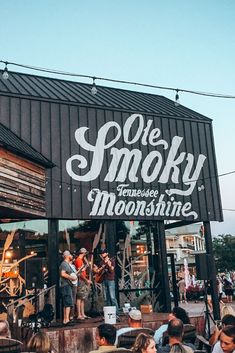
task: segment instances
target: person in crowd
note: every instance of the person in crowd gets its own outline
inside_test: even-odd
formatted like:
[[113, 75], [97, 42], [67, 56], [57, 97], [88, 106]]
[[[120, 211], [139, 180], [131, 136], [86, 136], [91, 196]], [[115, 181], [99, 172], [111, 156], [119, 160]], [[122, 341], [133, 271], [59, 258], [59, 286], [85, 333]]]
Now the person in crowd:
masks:
[[175, 353], [192, 353], [195, 349], [194, 345], [189, 346], [189, 344], [186, 345], [182, 343], [183, 333], [183, 322], [179, 319], [173, 319], [169, 321], [167, 330], [169, 338], [169, 342], [166, 346], [162, 346], [158, 347], [158, 353], [170, 353], [168, 352]]
[[48, 335], [46, 332], [38, 331], [40, 332], [35, 333], [30, 339], [27, 345], [27, 349], [29, 352], [44, 353], [54, 353], [55, 351], [52, 347], [49, 336]]
[[21, 351], [22, 346], [22, 342], [19, 341], [11, 338], [11, 333], [8, 321], [6, 320], [0, 320], [0, 352], [16, 353], [20, 353]]
[[235, 326], [235, 316], [230, 314], [226, 314], [222, 319], [221, 324], [222, 325], [221, 329], [216, 326], [213, 335], [210, 337], [209, 342], [212, 347], [214, 344], [213, 352], [216, 353], [222, 353], [221, 350], [219, 338], [223, 328], [224, 328], [227, 326]]
[[88, 318], [89, 317], [85, 315], [85, 301], [88, 297], [89, 293], [89, 287], [91, 283], [91, 282], [87, 276], [87, 274], [86, 270], [89, 265], [88, 261], [86, 257], [87, 253], [87, 251], [85, 248], [81, 248], [77, 257], [75, 261], [75, 265], [77, 270], [79, 273], [79, 280], [77, 288], [77, 299], [76, 303], [77, 309], [77, 319], [79, 320], [83, 320]]
[[102, 259], [101, 263], [100, 263], [99, 267], [94, 267], [94, 271], [96, 274], [96, 279], [99, 275], [99, 282], [102, 282], [104, 293], [105, 305], [108, 306], [116, 306], [117, 312], [119, 310], [115, 292], [115, 260], [114, 258], [110, 258], [107, 250], [106, 249], [102, 249], [100, 254]]
[[217, 278], [217, 282], [216, 282], [217, 284], [218, 298], [220, 302], [222, 301], [223, 291], [223, 283], [220, 277], [218, 275]]
[[223, 318], [224, 316], [229, 314], [235, 316], [235, 311], [232, 307], [231, 305], [225, 304], [221, 306], [221, 317]]
[[72, 283], [72, 287], [73, 301], [73, 307], [71, 307], [70, 314], [70, 321], [73, 321], [75, 318], [76, 300], [77, 295], [78, 279], [76, 267], [74, 263], [74, 257], [72, 254], [71, 259], [69, 264], [73, 272], [71, 274], [74, 278], [74, 280], [70, 283]]
[[210, 281], [205, 281], [205, 289], [204, 287], [205, 291], [205, 298], [207, 301], [207, 305], [208, 303], [209, 308], [212, 312], [213, 308], [212, 299], [212, 290], [211, 286]]
[[231, 280], [225, 277], [224, 276], [223, 285], [225, 294], [227, 298], [227, 303], [232, 303], [233, 291], [233, 284]]
[[[190, 324], [190, 320], [188, 315], [186, 311], [183, 308], [179, 307], [174, 307], [168, 317], [168, 321], [169, 321], [176, 318], [180, 319], [183, 323], [184, 324]], [[166, 332], [168, 327], [168, 323], [162, 325], [155, 331], [154, 338], [155, 341], [158, 345], [162, 343], [162, 340], [164, 332]]]
[[11, 338], [11, 333], [8, 321], [6, 320], [0, 320], [0, 338]]
[[131, 309], [128, 315], [128, 327], [120, 328], [122, 329], [117, 330], [117, 335], [115, 343], [116, 345], [118, 341], [118, 337], [122, 334], [126, 333], [133, 330], [140, 329], [143, 327], [142, 324], [142, 316], [141, 311], [140, 311], [136, 309]]
[[183, 302], [187, 303], [186, 292], [186, 284], [185, 279], [181, 277], [177, 284], [179, 290], [180, 300], [181, 304]]
[[97, 350], [90, 351], [90, 353], [98, 353], [107, 351], [110, 352], [113, 350], [117, 350], [117, 349], [114, 343], [115, 343], [116, 337], [116, 327], [110, 324], [102, 324], [98, 326], [96, 332], [96, 341], [98, 348]]
[[144, 333], [140, 333], [136, 338], [135, 342], [132, 348], [132, 352], [135, 353], [156, 353], [156, 344], [153, 337]]
[[182, 324], [190, 324], [190, 320], [188, 315], [186, 311], [186, 310], [181, 307], [175, 307], [171, 310], [173, 311], [169, 314], [169, 318], [172, 319], [178, 318], [179, 319], [184, 323]]
[[71, 251], [65, 250], [63, 254], [63, 260], [59, 268], [60, 276], [60, 288], [62, 297], [63, 305], [63, 324], [67, 326], [73, 325], [70, 321], [70, 312], [74, 305], [72, 288], [73, 286], [72, 282], [74, 281], [74, 276], [70, 275], [73, 273], [72, 267], [71, 269], [70, 263], [73, 257], [72, 256], [70, 252]]
[[212, 353], [234, 353], [235, 351], [235, 326], [233, 325], [226, 325], [222, 330], [220, 334], [219, 339], [218, 345], [216, 344], [213, 349]]

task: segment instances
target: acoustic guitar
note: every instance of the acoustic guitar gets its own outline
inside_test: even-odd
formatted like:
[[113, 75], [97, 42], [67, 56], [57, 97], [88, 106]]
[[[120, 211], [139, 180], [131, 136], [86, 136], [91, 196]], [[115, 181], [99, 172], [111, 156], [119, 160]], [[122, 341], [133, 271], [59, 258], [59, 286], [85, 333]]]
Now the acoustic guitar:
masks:
[[[105, 273], [108, 271], [108, 266], [106, 263], [104, 264], [96, 270], [97, 273], [95, 275], [95, 282], [98, 283], [102, 283], [102, 282], [104, 278]], [[108, 260], [111, 261], [115, 259], [115, 257], [113, 257]]]

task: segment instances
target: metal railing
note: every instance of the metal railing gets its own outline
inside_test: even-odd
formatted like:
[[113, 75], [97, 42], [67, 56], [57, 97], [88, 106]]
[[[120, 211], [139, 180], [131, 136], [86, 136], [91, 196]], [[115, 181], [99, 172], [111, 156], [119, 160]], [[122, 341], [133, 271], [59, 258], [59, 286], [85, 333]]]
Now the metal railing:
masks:
[[[36, 295], [35, 297], [35, 292], [34, 290], [29, 293], [25, 296], [19, 298], [11, 302], [7, 305], [7, 311], [8, 321], [13, 323], [17, 321], [18, 320], [17, 313], [18, 312], [24, 313], [23, 312], [23, 308], [26, 302], [30, 303], [39, 311], [43, 310], [45, 304], [51, 304], [55, 312], [56, 308], [56, 285], [51, 286], [51, 287], [43, 289], [37, 289], [36, 291]], [[37, 301], [35, 306], [35, 300]], [[21, 318], [22, 320], [22, 317], [18, 317]]]

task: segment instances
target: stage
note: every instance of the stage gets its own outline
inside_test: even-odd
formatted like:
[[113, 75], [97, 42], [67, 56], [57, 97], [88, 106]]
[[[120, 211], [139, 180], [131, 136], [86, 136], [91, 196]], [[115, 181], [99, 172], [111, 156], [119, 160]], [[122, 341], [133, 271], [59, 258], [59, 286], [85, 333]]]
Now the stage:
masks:
[[[55, 327], [51, 327], [47, 329], [44, 329], [49, 335], [54, 347], [58, 353], [88, 353], [92, 350], [96, 349], [95, 335], [97, 326], [104, 322], [102, 317], [98, 317], [85, 320], [84, 322], [75, 324], [74, 326], [64, 327], [57, 323]], [[143, 326], [155, 330], [164, 323], [167, 323], [168, 314], [162, 313], [152, 313], [148, 314], [143, 314]], [[204, 319], [203, 315], [194, 315], [190, 317], [191, 323], [195, 325], [197, 329], [197, 334], [203, 334], [204, 324]], [[127, 315], [120, 315], [120, 321], [115, 325], [117, 329], [128, 326], [127, 321]]]

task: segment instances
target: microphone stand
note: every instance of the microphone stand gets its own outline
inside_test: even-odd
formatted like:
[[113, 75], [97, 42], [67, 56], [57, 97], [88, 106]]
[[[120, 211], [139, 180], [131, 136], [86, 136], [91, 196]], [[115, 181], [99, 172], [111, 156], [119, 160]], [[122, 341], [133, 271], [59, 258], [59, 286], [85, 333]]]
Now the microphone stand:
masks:
[[32, 282], [32, 287], [34, 290], [34, 309], [35, 313], [34, 318], [35, 316], [33, 328], [34, 333], [36, 333], [38, 330], [38, 322], [37, 313], [38, 309], [37, 300], [37, 292], [36, 283], [34, 282]]

